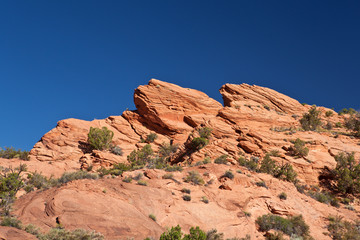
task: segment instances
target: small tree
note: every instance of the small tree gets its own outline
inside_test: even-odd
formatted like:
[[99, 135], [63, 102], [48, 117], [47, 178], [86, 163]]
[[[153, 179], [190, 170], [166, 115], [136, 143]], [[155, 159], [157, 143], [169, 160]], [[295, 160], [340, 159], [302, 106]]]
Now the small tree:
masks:
[[90, 127], [90, 130], [88, 134], [88, 142], [91, 146], [93, 148], [97, 150], [104, 150], [110, 148], [113, 136], [114, 136], [114, 133], [106, 127], [102, 127], [102, 128], [103, 129]]
[[306, 157], [308, 155], [309, 151], [310, 150], [306, 147], [305, 146], [305, 142], [298, 138], [292, 143], [294, 144], [291, 148], [292, 154], [295, 156], [302, 157]]
[[313, 106], [308, 112], [307, 114], [306, 112], [300, 120], [301, 125], [304, 130], [309, 131], [309, 130], [314, 131], [322, 124], [319, 115], [320, 117], [320, 111], [316, 109], [316, 106]]
[[354, 153], [349, 154], [349, 153], [340, 153], [334, 157], [337, 163], [335, 170], [334, 168], [334, 173], [336, 177], [336, 185], [338, 190], [343, 193], [347, 193], [351, 194], [360, 193], [360, 163], [356, 164], [355, 161], [354, 157]]

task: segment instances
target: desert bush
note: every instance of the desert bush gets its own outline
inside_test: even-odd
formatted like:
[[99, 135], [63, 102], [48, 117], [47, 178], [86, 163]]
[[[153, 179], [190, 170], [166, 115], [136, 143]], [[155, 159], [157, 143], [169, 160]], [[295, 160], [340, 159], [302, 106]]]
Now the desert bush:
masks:
[[29, 224], [25, 226], [24, 229], [26, 232], [31, 234], [37, 237], [38, 238], [40, 238], [41, 235], [40, 228], [39, 228], [32, 224]]
[[60, 228], [52, 228], [49, 232], [45, 234], [38, 237], [41, 240], [75, 240], [80, 239], [85, 240], [102, 240], [105, 238], [102, 234], [94, 232], [87, 231], [83, 229], [76, 229], [72, 231], [67, 230]]
[[329, 234], [330, 237], [335, 240], [355, 240], [360, 239], [360, 222], [357, 221], [354, 223], [348, 221], [344, 221], [343, 222], [342, 217], [338, 216], [334, 217], [331, 216], [328, 218], [329, 222], [327, 228], [328, 228]]
[[199, 150], [206, 146], [208, 144], [209, 140], [206, 138], [197, 137], [193, 139], [192, 138], [191, 144], [191, 148], [195, 151]]
[[192, 183], [196, 185], [203, 185], [204, 183], [204, 181], [199, 173], [195, 171], [189, 171], [187, 177], [183, 180], [186, 182]]
[[149, 214], [149, 218], [156, 222], [156, 216], [153, 214]]
[[210, 203], [209, 202], [208, 198], [205, 196], [204, 195], [201, 199], [201, 201], [205, 203], [206, 204]]
[[147, 143], [151, 143], [155, 141], [157, 138], [157, 134], [155, 133], [151, 133], [149, 134], [148, 134], [145, 140]]
[[172, 156], [172, 154], [173, 154], [177, 151], [178, 147], [178, 145], [176, 144], [162, 143], [159, 148], [159, 155], [164, 158], [168, 158]]
[[206, 240], [222, 240], [224, 239], [224, 235], [223, 233], [219, 233], [218, 234], [217, 229], [212, 229], [208, 231], [206, 235]]
[[340, 122], [336, 122], [335, 127], [340, 128], [342, 127], [342, 123]]
[[356, 165], [354, 157], [354, 153], [348, 154], [350, 153], [340, 153], [334, 157], [337, 163], [336, 167], [333, 171], [335, 177], [337, 190], [343, 193], [353, 194], [360, 193], [360, 165], [358, 162]]
[[296, 235], [300, 237], [308, 237], [309, 235], [309, 226], [306, 224], [301, 215], [297, 216], [293, 216], [288, 218], [287, 219], [276, 215], [270, 214], [266, 214], [268, 215], [264, 215], [257, 218], [256, 222], [259, 226], [259, 230], [262, 231], [268, 231], [272, 229], [275, 230], [281, 231], [285, 234], [290, 236], [292, 235]]
[[327, 130], [332, 130], [333, 128], [333, 124], [331, 122], [327, 122], [325, 126], [323, 127]]
[[292, 165], [288, 163], [284, 164], [282, 164], [278, 169], [274, 175], [274, 177], [287, 181], [295, 183], [297, 182], [297, 174], [293, 169]]
[[276, 157], [280, 157], [280, 153], [279, 150], [271, 150], [269, 153], [270, 156]]
[[254, 171], [258, 171], [259, 159], [257, 158], [252, 157], [250, 160], [245, 159], [244, 157], [240, 156], [237, 161], [238, 161], [239, 165], [246, 167], [249, 170]]
[[90, 127], [90, 129], [88, 135], [88, 142], [92, 148], [98, 150], [102, 150], [109, 149], [111, 145], [112, 139], [114, 135], [114, 133], [106, 127], [102, 127], [102, 128], [103, 129]]
[[165, 171], [170, 172], [174, 172], [179, 171], [179, 172], [183, 171], [183, 168], [181, 166], [177, 165], [173, 165], [171, 166], [167, 166], [165, 169]]
[[325, 112], [325, 116], [328, 117], [329, 117], [333, 116], [334, 112], [330, 110], [329, 110]]
[[342, 108], [344, 109], [340, 110], [338, 114], [341, 115], [348, 114], [352, 115], [357, 113], [358, 112], [354, 109], [352, 108], [346, 109], [348, 108]]
[[139, 173], [134, 177], [132, 178], [137, 181], [143, 178], [144, 174], [143, 176], [143, 173], [139, 172], [141, 173]]
[[265, 182], [263, 181], [259, 181], [255, 183], [257, 186], [266, 188], [267, 189], [268, 188]]
[[175, 176], [171, 173], [167, 173], [163, 175], [162, 178], [165, 179], [171, 179]]
[[99, 177], [99, 175], [95, 173], [91, 173], [84, 171], [79, 171], [75, 172], [65, 172], [58, 180], [59, 184], [63, 184], [67, 183], [71, 181], [82, 179], [98, 179]]
[[139, 180], [138, 179], [137, 184], [143, 186], [147, 186], [147, 182], [143, 180]]
[[220, 156], [214, 160], [214, 163], [219, 164], [226, 164], [228, 163], [227, 159], [228, 155], [222, 155]]
[[302, 127], [305, 131], [309, 131], [309, 130], [313, 131], [317, 130], [317, 128], [321, 126], [321, 121], [319, 115], [320, 117], [320, 111], [316, 109], [316, 106], [313, 106], [308, 112], [307, 114], [306, 112], [300, 120]]
[[22, 229], [22, 225], [21, 221], [13, 217], [5, 216], [2, 220], [0, 225], [3, 226], [13, 227], [18, 229]]
[[292, 143], [294, 144], [291, 148], [292, 155], [300, 157], [306, 157], [308, 155], [309, 151], [310, 150], [306, 147], [305, 146], [305, 142], [298, 138]]
[[221, 177], [226, 177], [230, 179], [233, 179], [234, 177], [234, 175], [231, 170], [229, 170], [225, 172]]
[[119, 146], [111, 146], [111, 148], [110, 149], [113, 154], [121, 156], [123, 155], [122, 147], [121, 149]]
[[34, 173], [32, 173], [28, 174], [26, 184], [24, 188], [26, 192], [29, 192], [34, 190], [34, 188], [39, 189], [47, 189], [51, 187], [55, 186], [58, 184], [58, 180], [56, 179], [50, 178], [50, 179], [36, 172]]
[[283, 200], [286, 200], [287, 198], [287, 194], [285, 192], [281, 192], [283, 193], [280, 193], [278, 197]]
[[191, 192], [191, 190], [186, 188], [184, 188], [180, 191], [183, 193], [190, 194]]
[[259, 171], [265, 173], [273, 175], [278, 171], [278, 169], [277, 165], [275, 161], [271, 159], [270, 154], [266, 154], [264, 158], [261, 163], [261, 165]]
[[351, 117], [346, 119], [345, 122], [345, 127], [353, 132], [353, 135], [357, 137], [360, 137], [360, 118], [359, 114], [355, 114], [357, 115], [352, 115]]
[[185, 195], [182, 197], [184, 201], [191, 201], [191, 196], [189, 195]]
[[132, 167], [141, 168], [145, 166], [146, 164], [150, 162], [153, 157], [153, 153], [154, 153], [151, 147], [151, 145], [147, 144], [142, 149], [138, 150], [134, 150], [127, 156], [127, 160], [128, 160]]
[[212, 129], [208, 127], [203, 127], [199, 129], [198, 128], [198, 132], [200, 136], [200, 138], [204, 138], [209, 139], [211, 135]]
[[196, 228], [192, 227], [190, 228], [190, 232], [189, 234], [185, 234], [184, 238], [182, 239], [185, 240], [206, 240], [206, 233], [197, 226]]
[[28, 157], [29, 152], [24, 150], [18, 149], [16, 150], [15, 148], [11, 147], [5, 147], [5, 149], [1, 149], [0, 147], [0, 158], [10, 159], [14, 158], [18, 158], [24, 160], [29, 160]]
[[134, 179], [130, 176], [128, 176], [122, 179], [124, 180], [121, 181], [128, 183], [129, 183]]
[[161, 240], [181, 240], [183, 235], [182, 230], [181, 232], [181, 228], [178, 224], [176, 227], [171, 227], [168, 231], [161, 234], [160, 239]]

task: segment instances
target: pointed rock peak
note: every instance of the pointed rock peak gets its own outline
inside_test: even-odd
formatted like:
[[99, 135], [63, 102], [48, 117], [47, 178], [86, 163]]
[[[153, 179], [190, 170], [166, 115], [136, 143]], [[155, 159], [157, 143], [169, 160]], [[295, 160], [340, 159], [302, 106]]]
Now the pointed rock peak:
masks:
[[223, 96], [224, 106], [233, 107], [247, 106], [256, 105], [260, 105], [268, 109], [272, 109], [280, 112], [289, 113], [301, 113], [306, 111], [306, 107], [305, 107], [296, 100], [278, 92], [269, 88], [253, 85], [249, 85], [244, 83], [239, 85], [233, 84], [225, 84], [220, 88], [220, 92]]

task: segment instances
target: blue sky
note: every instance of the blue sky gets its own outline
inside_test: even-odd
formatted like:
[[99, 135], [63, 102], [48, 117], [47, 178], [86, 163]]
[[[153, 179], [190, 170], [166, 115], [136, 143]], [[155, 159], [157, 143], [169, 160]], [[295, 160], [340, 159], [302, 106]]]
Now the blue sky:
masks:
[[107, 1], [78, 1], [0, 0], [0, 75], [1, 87], [0, 146], [10, 146], [30, 150], [35, 143], [61, 119], [74, 118], [89, 120], [105, 118], [111, 115], [120, 115], [126, 108], [134, 109], [133, 90], [139, 85], [146, 84], [151, 77], [202, 91], [222, 102], [218, 89], [225, 83], [246, 83], [269, 87], [292, 97], [302, 102], [341, 109], [351, 107], [359, 110], [360, 68], [360, 1], [235, 1], [157, 0]]

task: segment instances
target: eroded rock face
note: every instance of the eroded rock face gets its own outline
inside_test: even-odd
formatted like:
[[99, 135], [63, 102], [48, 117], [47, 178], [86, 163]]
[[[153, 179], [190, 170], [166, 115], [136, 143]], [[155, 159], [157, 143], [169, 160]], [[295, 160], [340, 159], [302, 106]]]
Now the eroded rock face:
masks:
[[[127, 163], [126, 157], [133, 150], [142, 148], [145, 144], [141, 140], [151, 133], [156, 133], [158, 137], [151, 145], [156, 153], [161, 144], [172, 142], [179, 145], [179, 149], [172, 158], [172, 163], [183, 165], [203, 161], [205, 157], [210, 158], [212, 162], [221, 155], [227, 155], [227, 165], [211, 164], [195, 168], [189, 167], [182, 173], [174, 173], [173, 179], [161, 179], [165, 173], [161, 170], [143, 170], [148, 186], [140, 186], [133, 183], [125, 183], [120, 179], [139, 172], [125, 172], [122, 177], [111, 179], [75, 181], [65, 186], [23, 196], [16, 203], [16, 213], [24, 223], [36, 223], [45, 230], [56, 224], [56, 218], [67, 228], [83, 228], [101, 232], [109, 239], [132, 237], [136, 239], [143, 239], [150, 236], [157, 237], [168, 227], [180, 224], [186, 232], [191, 226], [199, 226], [207, 231], [215, 227], [227, 237], [244, 237], [247, 232], [254, 239], [262, 239], [262, 234], [256, 230], [255, 219], [259, 216], [269, 213], [287, 216], [303, 214], [305, 220], [310, 226], [312, 236], [316, 239], [330, 239], [323, 234], [326, 230], [325, 220], [329, 214], [346, 216], [354, 221], [357, 217], [356, 213], [343, 209], [337, 209], [318, 202], [297, 192], [293, 184], [275, 179], [270, 175], [254, 173], [238, 165], [237, 160], [240, 156], [249, 159], [256, 156], [260, 161], [265, 154], [271, 151], [277, 152], [277, 156], [272, 158], [280, 164], [290, 163], [298, 174], [299, 181], [308, 185], [319, 185], [319, 174], [325, 169], [333, 169], [336, 164], [334, 156], [341, 151], [354, 152], [357, 159], [360, 155], [358, 140], [344, 135], [335, 136], [332, 132], [310, 132], [300, 131], [299, 119], [311, 106], [303, 106], [296, 100], [270, 89], [258, 86], [226, 84], [220, 90], [224, 100], [224, 108], [220, 103], [201, 92], [153, 79], [147, 85], [140, 86], [135, 90], [134, 99], [137, 110], [123, 112], [122, 116], [112, 116], [102, 120], [86, 121], [71, 119], [61, 120], [54, 129], [44, 135], [30, 152], [30, 161], [26, 162], [29, 170], [41, 172], [45, 175], [59, 177], [63, 172], [81, 169], [108, 167], [120, 162]], [[114, 132], [113, 144], [121, 147], [124, 154], [119, 156], [107, 151], [91, 150], [86, 142], [90, 127], [105, 127]], [[197, 151], [191, 151], [187, 148], [192, 139], [199, 136], [198, 129], [205, 126], [213, 129], [208, 145]], [[202, 174], [207, 182], [213, 183], [205, 187], [193, 186], [182, 181], [187, 172], [195, 169]], [[297, 137], [304, 140], [309, 150], [309, 156], [298, 158], [290, 154], [292, 143]], [[334, 124], [345, 120], [336, 113], [326, 118], [325, 113], [331, 109], [320, 107], [322, 122]], [[235, 173], [239, 168], [245, 174], [237, 174], [233, 180], [221, 177], [224, 172], [230, 169]], [[183, 202], [181, 190], [183, 187], [191, 188], [191, 202]], [[20, 161], [0, 159], [4, 166], [17, 166]], [[277, 195], [285, 191], [290, 197], [286, 201], [280, 200]], [[268, 189], [255, 186], [257, 181], [265, 181]], [[201, 200], [205, 195], [211, 202], [205, 205]], [[157, 218], [156, 223], [148, 217], [153, 213]], [[251, 213], [250, 217], [244, 215], [245, 211]], [[347, 131], [343, 127], [335, 131]]]

